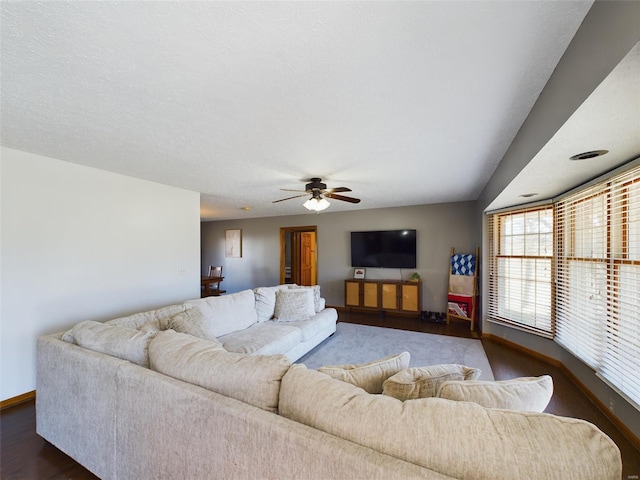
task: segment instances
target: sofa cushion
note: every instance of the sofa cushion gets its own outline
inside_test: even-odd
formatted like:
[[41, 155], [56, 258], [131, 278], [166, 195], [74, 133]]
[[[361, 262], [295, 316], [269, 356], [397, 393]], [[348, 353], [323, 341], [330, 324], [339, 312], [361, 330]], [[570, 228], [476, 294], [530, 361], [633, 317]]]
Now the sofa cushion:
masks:
[[191, 383], [271, 412], [277, 411], [281, 379], [290, 366], [290, 361], [283, 355], [256, 356], [227, 352], [221, 345], [185, 334], [168, 330], [157, 335], [149, 345], [149, 356], [151, 368], [166, 375]]
[[333, 379], [327, 375], [298, 364], [292, 365], [281, 381], [279, 414], [285, 417], [377, 451], [408, 461], [453, 478], [490, 478], [547, 480], [565, 478], [595, 479], [614, 478], [612, 472], [619, 474], [613, 466], [619, 463], [619, 451], [612, 440], [588, 422], [540, 413], [490, 409], [468, 402], [457, 402], [436, 398], [426, 398], [403, 402], [389, 396], [369, 394], [356, 386]]
[[265, 287], [258, 287], [254, 289], [255, 303], [255, 308], [257, 313], [258, 321], [261, 322], [269, 320], [273, 318], [275, 310], [276, 296], [275, 297], [276, 291], [288, 288], [288, 285], [277, 285], [279, 286]]
[[132, 362], [144, 367], [149, 367], [148, 347], [151, 340], [158, 332], [141, 332], [134, 329], [91, 321], [85, 321], [73, 326], [72, 334], [76, 344], [82, 347]]
[[174, 316], [168, 323], [168, 328], [178, 332], [185, 333], [190, 335], [217, 343], [220, 343], [215, 335], [216, 330], [215, 322], [209, 321], [205, 316], [201, 308], [195, 307], [189, 309]]
[[167, 329], [169, 320], [178, 313], [183, 312], [188, 308], [183, 304], [176, 304], [144, 312], [137, 313], [126, 317], [122, 317], [104, 322], [107, 324], [120, 326], [137, 329], [151, 331], [151, 330], [160, 331]]
[[319, 285], [309, 286], [300, 286], [296, 284], [290, 284], [289, 287], [291, 289], [308, 289], [312, 290], [314, 299], [314, 307], [316, 314], [324, 309], [324, 303], [321, 297], [321, 289]]
[[219, 337], [235, 331], [243, 330], [247, 328], [258, 321], [257, 314], [255, 308], [255, 297], [252, 290], [245, 290], [240, 292], [221, 296], [212, 296], [185, 302], [185, 305], [189, 308], [198, 308], [209, 323], [208, 329], [211, 335]]
[[304, 320], [287, 322], [286, 325], [295, 327], [300, 329], [302, 333], [302, 341], [307, 341], [312, 339], [320, 332], [332, 328], [335, 330], [335, 326], [337, 319], [336, 309], [330, 308], [329, 309], [325, 309], [318, 313], [308, 320]]
[[280, 290], [276, 291], [276, 300], [274, 318], [279, 321], [288, 321], [307, 320], [315, 315], [315, 308], [314, 303], [313, 290], [296, 288], [297, 289]]
[[[186, 310], [187, 307], [182, 304], [176, 304], [152, 310], [114, 319], [104, 322], [104, 324], [118, 326], [148, 332], [158, 332], [167, 329], [168, 321], [175, 315]], [[62, 340], [71, 343], [75, 343], [73, 336], [73, 327], [63, 334]]]
[[441, 384], [450, 380], [474, 380], [480, 376], [481, 370], [454, 364], [443, 364], [430, 366], [409, 368], [401, 371], [387, 379], [383, 385], [383, 394], [402, 400], [407, 400], [419, 398], [435, 397]]
[[437, 393], [437, 397], [453, 400], [473, 402], [488, 408], [511, 409], [509, 410], [543, 412], [550, 400], [553, 392], [553, 380], [548, 374], [540, 377], [524, 377], [502, 381], [447, 381], [440, 386]]
[[356, 365], [347, 365], [325, 366], [319, 368], [318, 371], [327, 374], [335, 379], [350, 383], [363, 389], [369, 393], [380, 394], [383, 389], [383, 382], [388, 378], [402, 370], [408, 368], [410, 360], [410, 356], [409, 352], [404, 352], [399, 354], [390, 356], [364, 364]]
[[257, 323], [246, 329], [223, 336], [218, 339], [226, 350], [232, 352], [256, 355], [271, 355], [286, 352], [297, 345], [302, 341], [302, 333], [300, 329], [293, 326], [272, 321]]

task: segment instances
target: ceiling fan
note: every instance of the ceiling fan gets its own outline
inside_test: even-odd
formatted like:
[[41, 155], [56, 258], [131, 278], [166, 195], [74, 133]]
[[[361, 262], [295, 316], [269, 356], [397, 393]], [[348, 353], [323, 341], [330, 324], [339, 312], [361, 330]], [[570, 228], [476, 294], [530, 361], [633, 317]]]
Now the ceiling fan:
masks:
[[277, 203], [283, 201], [311, 195], [311, 197], [302, 205], [309, 210], [320, 211], [326, 209], [330, 204], [327, 198], [344, 201], [351, 203], [359, 203], [360, 199], [337, 194], [337, 192], [350, 192], [351, 189], [344, 187], [339, 187], [328, 189], [325, 183], [322, 183], [321, 178], [311, 178], [309, 183], [305, 184], [305, 191], [297, 190], [281, 189], [282, 191], [303, 192], [302, 194], [274, 201], [271, 203]]

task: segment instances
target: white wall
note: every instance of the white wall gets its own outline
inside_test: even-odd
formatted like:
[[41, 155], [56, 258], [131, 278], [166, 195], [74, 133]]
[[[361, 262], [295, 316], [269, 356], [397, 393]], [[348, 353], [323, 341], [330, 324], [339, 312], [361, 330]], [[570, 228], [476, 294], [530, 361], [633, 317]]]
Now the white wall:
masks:
[[4, 400], [35, 390], [35, 342], [38, 335], [65, 330], [79, 321], [90, 319], [101, 321], [142, 310], [200, 297], [200, 268], [199, 193], [192, 192], [2, 147], [0, 154], [1, 182], [0, 349], [0, 398]]
[[[207, 269], [209, 265], [223, 265], [224, 287], [229, 293], [258, 286], [276, 285], [279, 281], [280, 249], [280, 227], [317, 226], [318, 258], [318, 281], [329, 306], [344, 306], [344, 280], [353, 276], [353, 269], [350, 265], [350, 232], [361, 230], [387, 230], [408, 228], [417, 230], [417, 269], [367, 269], [367, 278], [384, 279], [408, 279], [415, 270], [421, 275], [423, 282], [423, 310], [445, 311], [448, 280], [450, 247], [455, 247], [458, 252], [470, 252], [480, 245], [479, 231], [474, 202], [462, 202], [341, 212], [304, 213], [300, 215], [229, 221], [202, 222], [202, 269]], [[241, 228], [243, 232], [243, 258], [224, 258], [225, 229]]]

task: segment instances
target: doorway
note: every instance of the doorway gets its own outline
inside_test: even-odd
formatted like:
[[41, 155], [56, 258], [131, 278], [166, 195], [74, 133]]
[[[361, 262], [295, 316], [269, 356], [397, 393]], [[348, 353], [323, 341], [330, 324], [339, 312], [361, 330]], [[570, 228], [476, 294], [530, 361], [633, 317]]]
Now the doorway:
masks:
[[317, 226], [306, 226], [304, 227], [282, 227], [280, 231], [280, 284], [286, 284], [296, 283], [295, 284], [308, 286], [317, 284]]

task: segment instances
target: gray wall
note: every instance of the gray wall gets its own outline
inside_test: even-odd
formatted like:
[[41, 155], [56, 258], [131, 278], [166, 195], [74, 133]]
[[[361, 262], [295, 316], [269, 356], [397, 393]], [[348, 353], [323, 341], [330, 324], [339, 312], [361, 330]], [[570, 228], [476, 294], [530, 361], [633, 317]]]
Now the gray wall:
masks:
[[[479, 232], [475, 218], [475, 204], [471, 202], [452, 203], [342, 212], [305, 213], [300, 215], [229, 221], [203, 222], [201, 228], [202, 267], [205, 274], [209, 265], [222, 264], [224, 269], [224, 288], [229, 292], [260, 286], [279, 284], [280, 245], [279, 236], [281, 227], [302, 226], [317, 226], [318, 236], [318, 282], [329, 305], [344, 306], [344, 280], [353, 276], [353, 270], [350, 264], [350, 232], [361, 230], [417, 229], [417, 269], [367, 269], [367, 278], [384, 279], [408, 279], [415, 270], [423, 279], [423, 310], [445, 311], [448, 280], [448, 261], [450, 248], [454, 247], [459, 252], [470, 252], [479, 246]], [[243, 258], [224, 258], [225, 229], [241, 228], [243, 237]]]
[[[640, 2], [608, 1], [596, 1], [589, 12], [506, 154], [478, 200], [476, 220], [482, 224], [483, 245], [487, 244], [488, 233], [483, 212], [492, 201], [527, 164], [640, 39]], [[554, 342], [530, 334], [485, 321], [483, 325], [483, 331], [508, 340], [561, 361], [606, 407], [612, 399], [615, 405], [614, 413], [636, 436], [640, 437], [640, 412], [597, 377], [594, 372]], [[486, 319], [486, 311], [481, 315]], [[481, 250], [486, 254], [486, 247]], [[484, 296], [486, 291], [480, 290]]]

